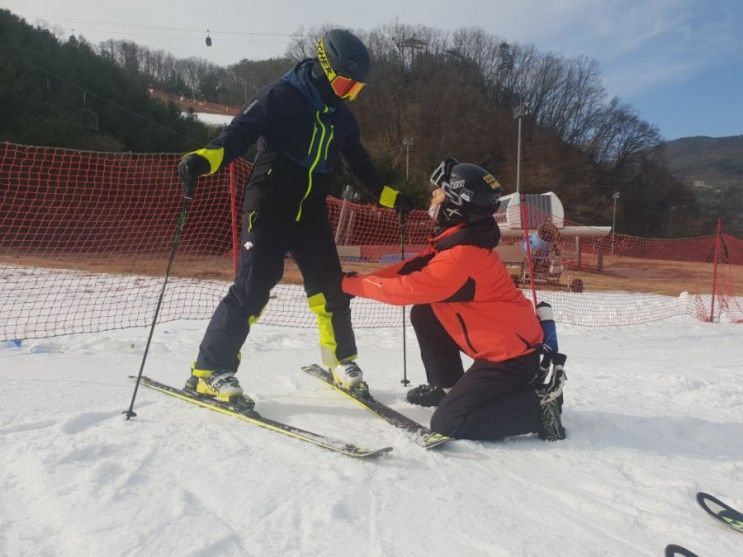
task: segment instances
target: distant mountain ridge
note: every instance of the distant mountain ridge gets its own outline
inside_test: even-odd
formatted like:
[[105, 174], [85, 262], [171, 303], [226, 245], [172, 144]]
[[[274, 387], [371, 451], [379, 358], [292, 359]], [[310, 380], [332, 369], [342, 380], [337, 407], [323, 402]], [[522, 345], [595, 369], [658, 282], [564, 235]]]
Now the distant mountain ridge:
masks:
[[682, 138], [664, 143], [661, 147], [662, 155], [671, 171], [678, 179], [691, 184], [704, 210], [709, 212], [711, 216], [722, 216], [725, 230], [739, 237], [743, 236], [743, 192], [743, 135], [716, 137], [699, 136]]
[[702, 181], [718, 185], [739, 185], [743, 183], [743, 135], [716, 138], [703, 136], [688, 137], [666, 142], [664, 146], [664, 156], [672, 172], [685, 181]]

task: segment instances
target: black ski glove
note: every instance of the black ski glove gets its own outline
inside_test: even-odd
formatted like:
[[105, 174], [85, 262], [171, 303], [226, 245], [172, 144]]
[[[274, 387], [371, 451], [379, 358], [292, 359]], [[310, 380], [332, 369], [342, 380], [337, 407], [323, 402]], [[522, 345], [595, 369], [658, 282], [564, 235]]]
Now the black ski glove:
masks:
[[178, 166], [179, 177], [182, 183], [183, 192], [185, 199], [192, 199], [194, 194], [198, 177], [209, 173], [211, 169], [209, 161], [204, 157], [195, 153], [191, 153], [184, 156], [181, 160]]
[[401, 216], [405, 217], [413, 208], [413, 198], [409, 195], [403, 192], [398, 192], [394, 204], [394, 208]]
[[[343, 271], [342, 274], [343, 278], [350, 277], [358, 276], [358, 272], [354, 271]], [[348, 298], [349, 301], [355, 298], [355, 296], [347, 293], [344, 291], [342, 291], [344, 295]]]

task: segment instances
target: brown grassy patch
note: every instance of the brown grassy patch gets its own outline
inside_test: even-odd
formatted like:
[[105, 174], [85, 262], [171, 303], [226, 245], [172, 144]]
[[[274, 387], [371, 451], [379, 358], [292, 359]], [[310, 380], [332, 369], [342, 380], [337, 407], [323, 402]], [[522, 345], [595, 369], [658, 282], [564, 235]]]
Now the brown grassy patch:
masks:
[[[671, 295], [677, 295], [682, 292], [710, 292], [712, 285], [712, 263], [686, 262], [607, 256], [604, 261], [604, 269], [601, 273], [584, 270], [566, 270], [561, 277], [561, 282], [568, 285], [572, 279], [582, 279], [586, 291], [620, 290]], [[164, 275], [167, 263], [164, 257], [138, 256], [110, 254], [50, 255], [7, 255], [0, 255], [0, 263], [46, 268], [71, 269], [95, 273], [130, 274], [153, 276]], [[232, 258], [228, 256], [196, 256], [186, 254], [177, 256], [171, 276], [230, 281], [233, 276]], [[282, 283], [302, 284], [301, 275], [294, 261], [287, 258]], [[343, 264], [345, 270], [367, 274], [383, 266], [377, 263], [363, 262], [348, 262]], [[743, 273], [740, 266], [727, 266], [734, 293], [743, 293]]]

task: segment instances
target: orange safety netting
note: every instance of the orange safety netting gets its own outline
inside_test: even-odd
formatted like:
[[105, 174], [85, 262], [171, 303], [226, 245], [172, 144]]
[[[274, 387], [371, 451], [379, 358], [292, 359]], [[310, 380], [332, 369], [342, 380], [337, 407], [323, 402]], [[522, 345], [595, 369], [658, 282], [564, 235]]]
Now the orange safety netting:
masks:
[[[44, 337], [149, 325], [159, 293], [181, 201], [181, 190], [176, 171], [178, 154], [101, 153], [5, 144], [0, 144], [0, 340]], [[559, 321], [581, 325], [600, 326], [647, 322], [688, 313], [704, 320], [743, 321], [743, 241], [715, 230], [707, 237], [669, 240], [638, 238], [563, 222], [548, 257], [526, 253], [524, 238], [550, 217], [527, 205], [521, 228], [501, 222], [502, 240], [497, 250], [526, 295], [553, 303]], [[238, 160], [228, 168], [199, 182], [160, 315], [160, 320], [208, 318], [230, 284], [239, 243], [240, 199], [251, 165]], [[398, 217], [392, 210], [328, 198], [328, 214], [345, 269], [367, 272], [400, 259], [402, 248]], [[275, 289], [260, 322], [301, 327], [314, 327], [314, 317], [307, 309], [300, 276], [292, 261], [287, 257], [284, 279]], [[352, 303], [355, 327], [400, 326], [400, 309], [357, 298]], [[425, 211], [413, 211], [404, 228], [406, 257], [425, 247], [433, 226]]]

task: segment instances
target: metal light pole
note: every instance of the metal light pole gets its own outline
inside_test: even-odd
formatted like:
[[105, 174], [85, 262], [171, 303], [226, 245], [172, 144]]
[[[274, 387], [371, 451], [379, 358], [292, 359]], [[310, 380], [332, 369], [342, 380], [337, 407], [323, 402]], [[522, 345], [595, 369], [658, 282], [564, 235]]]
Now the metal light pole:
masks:
[[518, 106], [513, 110], [514, 119], [518, 119], [518, 130], [517, 153], [516, 185], [516, 193], [520, 194], [520, 176], [521, 154], [522, 126], [522, 120], [527, 114], [528, 106], [521, 101]]
[[406, 183], [410, 182], [409, 181], [409, 152], [410, 148], [414, 143], [413, 138], [407, 137], [403, 139], [403, 144], [406, 148]]
[[615, 191], [612, 196], [613, 200], [613, 212], [612, 227], [611, 250], [612, 256], [614, 253], [615, 232], [616, 220], [616, 216], [617, 202], [621, 195], [619, 191]]
[[408, 38], [404, 37], [394, 37], [392, 38], [400, 53], [402, 64], [403, 62], [403, 69], [405, 65], [404, 54], [404, 48], [410, 48], [411, 66], [412, 67], [414, 60], [416, 50], [423, 50], [427, 46], [427, 42], [413, 35], [414, 36]]

